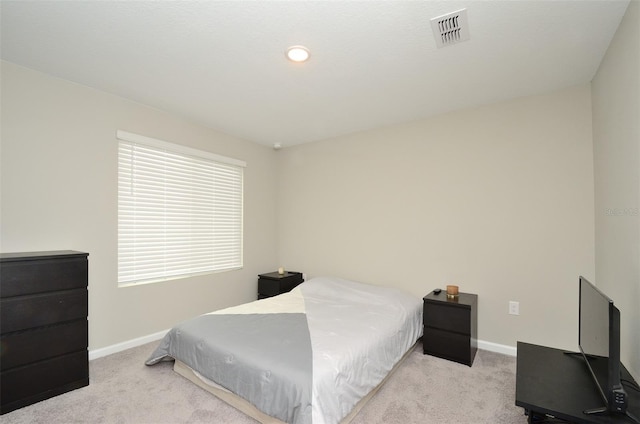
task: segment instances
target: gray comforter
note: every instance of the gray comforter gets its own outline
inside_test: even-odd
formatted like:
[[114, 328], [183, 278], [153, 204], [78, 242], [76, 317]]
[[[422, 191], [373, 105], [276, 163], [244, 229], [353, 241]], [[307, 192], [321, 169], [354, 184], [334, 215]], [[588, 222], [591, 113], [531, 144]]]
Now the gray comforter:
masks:
[[204, 315], [183, 323], [172, 329], [147, 361], [146, 365], [152, 365], [166, 358], [177, 358], [204, 376], [252, 403], [262, 411], [285, 422], [311, 423], [312, 358], [310, 338], [305, 313], [271, 313], [267, 314], [216, 314]]

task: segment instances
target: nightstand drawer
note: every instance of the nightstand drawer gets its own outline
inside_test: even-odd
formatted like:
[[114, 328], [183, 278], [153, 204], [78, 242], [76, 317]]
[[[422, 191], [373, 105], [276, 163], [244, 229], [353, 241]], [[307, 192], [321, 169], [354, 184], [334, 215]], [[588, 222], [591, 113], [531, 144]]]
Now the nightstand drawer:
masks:
[[425, 327], [426, 326], [468, 335], [471, 333], [470, 309], [447, 305], [433, 302], [429, 302], [428, 307], [425, 307], [423, 317]]
[[475, 350], [472, 346], [470, 336], [453, 333], [436, 329], [424, 327], [423, 343], [424, 353], [469, 365], [472, 363], [475, 355]]

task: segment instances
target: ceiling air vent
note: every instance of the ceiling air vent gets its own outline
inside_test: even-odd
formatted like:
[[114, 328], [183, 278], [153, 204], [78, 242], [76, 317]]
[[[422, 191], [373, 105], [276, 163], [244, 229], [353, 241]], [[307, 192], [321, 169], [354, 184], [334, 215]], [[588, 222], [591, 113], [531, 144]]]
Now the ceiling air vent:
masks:
[[454, 12], [431, 19], [431, 25], [438, 48], [440, 48], [459, 43], [470, 39], [469, 35], [466, 9], [462, 9]]

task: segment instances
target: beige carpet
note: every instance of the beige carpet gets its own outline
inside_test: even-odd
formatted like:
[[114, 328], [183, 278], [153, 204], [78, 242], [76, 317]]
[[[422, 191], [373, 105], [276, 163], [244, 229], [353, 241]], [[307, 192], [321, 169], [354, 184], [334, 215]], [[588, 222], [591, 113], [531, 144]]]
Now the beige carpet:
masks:
[[[92, 361], [90, 365], [90, 386], [47, 400], [0, 416], [0, 424], [37, 423], [116, 423], [131, 424], [154, 423], [208, 423], [255, 424], [256, 422], [173, 372], [171, 363], [162, 363], [152, 367], [145, 366], [144, 362], [158, 343], [153, 343]], [[422, 347], [419, 343], [405, 362], [355, 418], [353, 424], [387, 423], [392, 424], [430, 423], [459, 424], [494, 424], [527, 423], [522, 409], [514, 406], [516, 358], [479, 350], [472, 368], [466, 366], [422, 354]]]

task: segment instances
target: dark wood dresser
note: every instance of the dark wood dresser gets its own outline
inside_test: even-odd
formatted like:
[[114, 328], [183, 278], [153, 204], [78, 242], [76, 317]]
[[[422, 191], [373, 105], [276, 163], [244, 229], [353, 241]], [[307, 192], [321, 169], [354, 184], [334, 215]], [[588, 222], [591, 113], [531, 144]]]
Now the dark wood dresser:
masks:
[[74, 251], [53, 251], [49, 252], [9, 253], [0, 254], [0, 374], [1, 404], [0, 413], [5, 413], [84, 386], [89, 385], [88, 346], [88, 254]]
[[432, 292], [423, 298], [424, 303], [423, 316], [424, 327], [423, 344], [424, 353], [465, 364], [471, 367], [477, 350], [477, 294], [461, 293], [455, 298], [448, 298], [444, 290], [437, 294]]
[[291, 291], [295, 287], [304, 281], [303, 276], [301, 272], [287, 271], [282, 275], [277, 272], [268, 273], [259, 275], [258, 284], [258, 299], [261, 299], [274, 296]]

